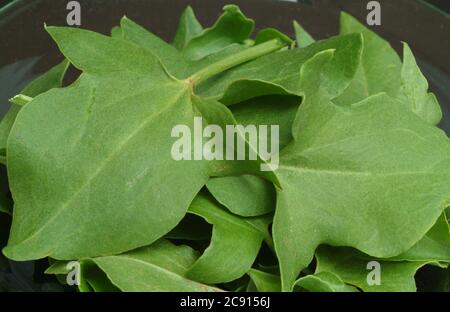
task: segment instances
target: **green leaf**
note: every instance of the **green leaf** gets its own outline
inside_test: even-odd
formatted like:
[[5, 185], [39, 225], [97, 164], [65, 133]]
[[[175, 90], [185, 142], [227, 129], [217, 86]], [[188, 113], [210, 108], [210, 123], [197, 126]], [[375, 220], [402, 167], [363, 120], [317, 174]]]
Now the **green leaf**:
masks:
[[[261, 215], [269, 212], [273, 210], [275, 206], [275, 195], [273, 186], [267, 181], [257, 176], [246, 175], [238, 177], [222, 177], [211, 179], [207, 184], [208, 189], [216, 199], [216, 200], [229, 209], [233, 213], [244, 216], [252, 216]], [[291, 130], [295, 115], [301, 101], [300, 97], [290, 96], [265, 96], [248, 100], [229, 107], [236, 119], [237, 123], [245, 126], [250, 125], [279, 125], [279, 146], [281, 150], [291, 142], [292, 138]]]
[[247, 47], [241, 44], [234, 43], [215, 53], [208, 55], [203, 58], [199, 60], [193, 61], [187, 61], [188, 65], [187, 73], [190, 75], [195, 73], [205, 68], [209, 65], [216, 63], [228, 57], [247, 49]]
[[328, 272], [320, 272], [315, 274], [306, 276], [299, 279], [296, 283], [296, 287], [312, 292], [356, 292], [358, 291], [355, 287], [345, 284], [340, 277], [332, 273]]
[[[156, 59], [145, 50], [124, 41], [77, 29], [48, 27], [49, 31], [69, 60], [84, 72], [77, 82], [69, 88], [53, 90], [35, 98], [32, 102], [24, 107], [11, 134], [8, 147], [10, 185], [16, 207], [9, 244], [3, 251], [9, 257], [15, 259], [34, 259], [50, 256], [57, 259], [71, 259], [108, 254], [115, 254], [149, 244], [168, 232], [183, 218], [192, 200], [207, 180], [209, 168], [207, 162], [177, 162], [171, 158], [172, 141], [167, 139], [174, 124], [193, 124], [194, 112], [191, 105], [188, 85], [169, 77]], [[32, 121], [37, 119], [47, 125], [43, 128]], [[164, 172], [164, 179], [160, 176], [154, 172]], [[177, 189], [177, 197], [171, 196]], [[49, 183], [40, 183], [44, 178]], [[119, 72], [121, 79], [116, 79]]]
[[[232, 114], [222, 105], [211, 100], [206, 101], [192, 94], [192, 80], [180, 81], [168, 74], [156, 57], [147, 50], [129, 42], [74, 28], [47, 27], [50, 33], [66, 57], [83, 72], [77, 82], [68, 88], [52, 90], [37, 97], [23, 108], [8, 142], [8, 166], [11, 189], [15, 203], [15, 211], [10, 240], [3, 252], [12, 259], [34, 259], [50, 256], [56, 259], [73, 259], [120, 253], [152, 243], [173, 229], [185, 215], [190, 203], [211, 175], [230, 174], [259, 173], [261, 161], [210, 162], [206, 161], [176, 161], [171, 156], [174, 140], [168, 139], [175, 125], [185, 125], [193, 129], [194, 118], [200, 111], [206, 121], [221, 125], [235, 123]], [[244, 51], [206, 70], [201, 74], [212, 75], [274, 49], [270, 42]], [[37, 117], [46, 127], [33, 122]], [[273, 177], [273, 173], [267, 172], [267, 178]], [[40, 183], [44, 178], [48, 183]]]
[[[206, 67], [247, 48], [245, 45], [237, 43], [230, 43], [218, 51], [209, 51], [202, 59], [194, 60], [190, 60], [184, 52], [184, 50], [178, 51], [174, 46], [170, 45], [142, 27], [124, 16], [121, 21], [121, 32], [114, 37], [125, 39], [148, 50], [157, 57], [170, 72], [178, 78], [186, 78]], [[189, 15], [189, 8], [184, 12]], [[228, 12], [223, 16], [230, 17]], [[214, 37], [209, 39], [213, 41]]]
[[335, 102], [346, 105], [361, 101], [369, 96], [382, 92], [384, 92], [393, 97], [397, 96], [400, 88], [401, 78], [401, 60], [395, 51], [388, 42], [367, 28], [355, 18], [343, 12], [342, 11], [340, 20], [341, 28], [340, 32], [342, 36], [353, 33], [361, 33], [364, 39], [364, 47], [361, 62], [357, 72], [351, 84], [343, 95]]
[[245, 17], [236, 5], [226, 5], [224, 8], [224, 12], [212, 27], [206, 29], [200, 34], [193, 38], [188, 42], [183, 50], [183, 53], [186, 58], [190, 60], [198, 60], [203, 58], [208, 55], [212, 54], [221, 50], [234, 43], [243, 43], [249, 37], [253, 30], [254, 25], [254, 21]]
[[179, 50], [182, 51], [191, 40], [201, 34], [203, 28], [197, 19], [191, 7], [192, 6], [188, 6], [181, 15], [180, 20], [176, 34], [172, 44]]
[[[67, 60], [11, 99], [15, 104], [0, 125], [0, 163], [7, 164], [9, 186], [15, 204], [9, 241], [2, 253], [14, 260], [29, 260], [50, 257], [48, 271], [64, 284], [70, 269], [65, 260], [77, 260], [81, 268], [80, 291], [218, 291], [214, 284], [231, 291], [416, 291], [415, 274], [419, 290], [445, 289], [450, 258], [450, 229], [447, 214], [450, 210], [450, 145], [446, 134], [435, 127], [442, 115], [437, 100], [431, 93], [409, 47], [404, 44], [403, 63], [387, 42], [346, 13], [341, 16], [341, 35], [316, 42], [298, 23], [294, 22], [297, 44], [276, 29], [262, 29], [253, 40], [249, 38], [255, 24], [234, 5], [229, 5], [213, 26], [204, 30], [189, 7], [183, 13], [172, 46], [125, 17], [108, 37], [76, 28], [46, 27]], [[197, 148], [214, 143], [214, 151], [226, 151], [239, 143], [211, 139], [219, 133], [204, 134], [207, 125], [216, 125], [219, 132], [234, 124], [244, 125], [233, 137], [244, 138], [246, 160], [226, 160], [214, 153], [213, 160], [175, 161], [173, 151], [191, 144], [185, 155], [199, 157]], [[280, 129], [278, 170], [260, 171], [269, 162], [256, 152], [259, 148], [244, 126], [278, 125]], [[12, 201], [0, 195], [0, 208], [4, 241], [8, 235]], [[67, 88], [58, 88], [69, 61], [83, 73]], [[372, 286], [373, 264], [381, 264], [381, 284]], [[185, 127], [176, 139], [175, 125]], [[203, 126], [194, 125], [201, 116]]]
[[242, 216], [247, 217], [260, 216], [272, 212], [275, 208], [276, 195], [273, 185], [269, 182], [256, 176], [248, 175], [241, 176], [214, 178], [208, 181], [207, 186], [208, 189], [217, 201], [223, 205], [233, 213]]
[[439, 104], [434, 94], [428, 92], [428, 83], [418, 67], [413, 54], [407, 43], [404, 43], [403, 64], [401, 75], [401, 81], [402, 83], [399, 97], [404, 98], [405, 102], [411, 106], [411, 110], [427, 122], [433, 125], [437, 125], [442, 118], [442, 112]]
[[[281, 150], [291, 142], [292, 138], [292, 125], [294, 121], [296, 113], [302, 100], [301, 98], [296, 96], [274, 95], [269, 95], [267, 96], [257, 97], [233, 105], [229, 107], [235, 118], [237, 123], [245, 126], [250, 125], [254, 125], [258, 126], [263, 125], [279, 125], [279, 145]], [[269, 137], [267, 142], [271, 142], [271, 137]]]
[[[98, 268], [92, 260], [88, 259], [84, 259], [77, 262], [78, 266], [74, 265], [68, 261], [59, 261], [51, 260], [52, 263], [50, 267], [46, 269], [45, 274], [51, 274], [55, 275], [59, 282], [67, 285], [67, 280], [68, 274], [78, 274], [79, 282], [78, 288], [80, 292], [114, 292], [120, 290], [112, 284], [105, 273]], [[81, 270], [78, 273], [73, 270], [78, 268]], [[70, 276], [72, 282], [76, 275]]]
[[[332, 272], [336, 274], [347, 283], [356, 286], [366, 292], [409, 292], [416, 291], [416, 287], [414, 277], [418, 269], [429, 263], [421, 261], [409, 262], [403, 262], [383, 261], [369, 257], [354, 250], [346, 248], [332, 248], [323, 246], [319, 248], [316, 254], [317, 262], [317, 272]], [[372, 261], [377, 261], [380, 265], [380, 285], [369, 283], [367, 279], [371, 280], [369, 274], [373, 268], [367, 265]]]
[[312, 38], [312, 36], [297, 22], [295, 21], [293, 22], [296, 39], [297, 46], [300, 48], [304, 48], [310, 45], [316, 41]]
[[79, 290], [83, 292], [117, 292], [121, 290], [113, 284], [106, 274], [106, 273], [101, 270], [96, 266], [94, 262], [88, 261], [86, 260], [82, 262], [82, 270], [84, 278], [84, 284], [80, 284]]
[[132, 251], [122, 255], [94, 258], [92, 260], [108, 277], [114, 285], [123, 291], [179, 291], [220, 291], [219, 289], [198, 283], [185, 277], [189, 267], [196, 261], [197, 254], [194, 250], [187, 246], [176, 246], [171, 244], [166, 241], [159, 241], [151, 246]]
[[[195, 262], [198, 257], [198, 253], [191, 248], [184, 245], [176, 246], [165, 240], [160, 240], [149, 246], [137, 249], [124, 254], [112, 256], [93, 258], [81, 260], [81, 291], [108, 291], [116, 289], [127, 292], [145, 291], [158, 292], [163, 292], [174, 291], [178, 292], [195, 291], [220, 291], [220, 289], [206, 285], [200, 284], [185, 277], [189, 267]], [[66, 274], [69, 272], [65, 268], [66, 262], [58, 262], [45, 271], [49, 274]]]
[[291, 46], [294, 42], [293, 40], [286, 35], [276, 29], [272, 28], [267, 28], [258, 32], [254, 44], [259, 44], [275, 39], [279, 39], [280, 41], [285, 43], [286, 45]]
[[450, 230], [449, 225], [444, 212], [436, 222], [434, 226], [427, 232], [425, 236], [410, 249], [403, 253], [390, 259], [390, 260], [425, 261], [437, 261], [450, 262]]
[[111, 37], [116, 38], [123, 38], [123, 34], [122, 30], [120, 26], [114, 26], [111, 30]]
[[[317, 271], [329, 271], [340, 275], [347, 282], [355, 285], [366, 291], [415, 291], [416, 288], [414, 278], [417, 270], [427, 264], [432, 264], [437, 265], [441, 262], [445, 263], [444, 267], [446, 267], [450, 261], [450, 238], [449, 225], [443, 213], [436, 223], [424, 237], [410, 249], [404, 253], [395, 257], [388, 259], [378, 259], [364, 255], [353, 250], [341, 248], [321, 247], [316, 254], [318, 262]], [[367, 264], [371, 261], [376, 261], [380, 263], [381, 285], [369, 285], [367, 282], [367, 276], [370, 270], [367, 269]]]
[[367, 28], [352, 16], [342, 13], [341, 16], [341, 34], [360, 33], [364, 36], [364, 50], [360, 67], [355, 78], [344, 94], [335, 101], [338, 103], [355, 103], [367, 97], [381, 92], [385, 92], [391, 96], [399, 98], [415, 113], [426, 121], [433, 125], [437, 125], [443, 116], [438, 102], [436, 98], [432, 93], [428, 93], [428, 83], [416, 63], [414, 56], [406, 42], [404, 45], [404, 59], [402, 64], [397, 54], [388, 42]]
[[256, 258], [262, 242], [265, 238], [269, 237], [268, 229], [268, 225], [272, 218], [268, 217], [246, 219], [230, 214], [219, 206], [210, 198], [201, 194], [193, 202], [188, 211], [202, 217], [208, 222], [213, 224], [213, 232], [210, 245], [199, 259], [192, 265], [187, 273], [188, 277], [203, 283], [211, 284], [227, 282], [234, 280], [244, 275], [251, 267]]
[[142, 47], [146, 49], [158, 58], [169, 72], [179, 78], [183, 78], [187, 77], [187, 62], [182, 57], [178, 50], [158, 37], [124, 16], [121, 20], [121, 28], [124, 39]]
[[281, 292], [281, 281], [279, 276], [277, 275], [254, 269], [252, 269], [247, 273], [250, 277], [251, 281], [254, 285], [257, 291], [262, 292]]
[[[25, 87], [21, 92], [21, 94], [30, 97], [34, 97], [49, 90], [53, 88], [57, 88], [62, 86], [62, 81], [68, 67], [69, 63], [65, 60], [59, 64], [55, 66], [45, 73], [34, 80]], [[0, 149], [6, 149], [6, 143], [12, 127], [19, 112], [21, 107], [17, 105], [12, 105], [6, 114], [3, 118], [0, 123]]]
[[[293, 129], [294, 141], [282, 152], [277, 173], [282, 189], [278, 190], [277, 208], [274, 220], [273, 231], [275, 246], [279, 260], [284, 290], [290, 290], [299, 272], [311, 262], [316, 247], [323, 243], [354, 247], [376, 257], [391, 257], [406, 251], [421, 239], [450, 203], [450, 192], [447, 186], [450, 176], [450, 148], [447, 137], [441, 130], [426, 124], [417, 116], [385, 94], [370, 97], [363, 101], [347, 107], [341, 107], [331, 102], [322, 85], [316, 93], [312, 93], [300, 107]], [[324, 52], [309, 61], [302, 70], [302, 84], [305, 90], [312, 90], [321, 82], [311, 78], [312, 73], [318, 73], [330, 58], [330, 53]], [[323, 74], [322, 79], [329, 81]]]
[[49, 260], [51, 264], [50, 267], [47, 268], [45, 272], [47, 274], [64, 275], [68, 274], [70, 270], [67, 267], [69, 261], [60, 261], [51, 259]]
[[197, 93], [205, 97], [212, 97], [218, 99], [223, 103], [229, 105], [241, 102], [254, 97], [273, 94], [284, 95], [302, 95], [305, 91], [299, 86], [300, 70], [303, 64], [319, 52], [331, 49], [336, 49], [335, 57], [338, 61], [329, 65], [325, 71], [332, 73], [335, 78], [328, 83], [337, 85], [330, 86], [330, 90], [345, 87], [350, 83], [349, 78], [353, 78], [357, 62], [346, 62], [351, 58], [358, 61], [360, 57], [362, 40], [359, 34], [345, 36], [336, 37], [315, 43], [304, 49], [294, 49], [266, 55], [255, 60], [244, 64], [228, 71], [221, 75], [201, 83], [196, 89]]

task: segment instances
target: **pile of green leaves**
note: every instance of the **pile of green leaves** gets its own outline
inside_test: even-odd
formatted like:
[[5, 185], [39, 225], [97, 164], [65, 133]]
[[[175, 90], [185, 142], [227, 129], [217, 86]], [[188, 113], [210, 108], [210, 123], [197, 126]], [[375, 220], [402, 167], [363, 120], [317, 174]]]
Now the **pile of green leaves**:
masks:
[[[450, 260], [450, 231], [445, 209], [450, 206], [450, 142], [445, 133], [436, 127], [441, 118], [440, 108], [406, 43], [402, 60], [387, 42], [348, 15], [342, 13], [340, 35], [317, 42], [296, 22], [294, 40], [274, 29], [263, 29], [252, 37], [254, 22], [230, 4], [212, 27], [203, 29], [190, 7], [184, 11], [174, 40], [170, 45], [124, 16], [109, 37], [86, 30], [63, 27], [45, 27], [67, 59], [36, 80], [11, 101], [15, 103], [0, 124], [0, 151], [7, 170], [14, 207], [10, 209], [2, 197], [2, 211], [13, 216], [9, 240], [2, 254], [16, 261], [49, 258], [48, 274], [55, 274], [64, 284], [68, 261], [78, 260], [82, 268], [79, 291], [416, 291], [415, 272], [424, 267], [439, 271], [439, 278], [429, 289], [448, 289], [446, 269]], [[253, 161], [176, 161], [171, 158], [171, 127], [181, 124], [192, 125], [195, 115], [214, 125], [280, 125], [280, 167], [272, 172], [259, 171], [263, 157]], [[376, 260], [381, 266], [381, 284], [368, 284], [368, 263]], [[74, 84], [62, 88], [62, 81], [69, 63], [82, 72]]]

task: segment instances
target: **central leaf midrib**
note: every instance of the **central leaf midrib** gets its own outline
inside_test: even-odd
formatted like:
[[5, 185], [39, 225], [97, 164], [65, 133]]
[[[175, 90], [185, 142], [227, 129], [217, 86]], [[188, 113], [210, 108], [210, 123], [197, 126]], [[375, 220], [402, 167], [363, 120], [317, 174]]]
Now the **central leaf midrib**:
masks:
[[287, 165], [283, 165], [279, 164], [279, 169], [283, 169], [289, 171], [293, 171], [315, 173], [321, 173], [333, 175], [350, 175], [373, 176], [382, 176], [405, 175], [440, 175], [437, 173], [426, 171], [412, 171], [386, 172], [380, 172], [349, 170], [342, 170], [324, 169], [303, 167], [299, 167]]

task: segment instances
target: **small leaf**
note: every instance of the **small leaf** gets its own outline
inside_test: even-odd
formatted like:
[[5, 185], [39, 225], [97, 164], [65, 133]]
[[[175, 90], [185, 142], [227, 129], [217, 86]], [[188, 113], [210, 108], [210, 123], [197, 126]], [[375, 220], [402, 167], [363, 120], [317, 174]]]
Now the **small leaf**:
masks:
[[123, 38], [123, 34], [122, 30], [120, 26], [114, 26], [111, 30], [111, 37], [116, 38]]
[[450, 228], [444, 212], [436, 222], [434, 226], [427, 232], [425, 236], [410, 249], [403, 253], [390, 259], [390, 260], [411, 261], [437, 261], [450, 262]]
[[197, 19], [191, 6], [188, 6], [181, 15], [180, 20], [176, 34], [172, 44], [179, 50], [183, 50], [188, 43], [194, 38], [201, 34], [203, 28]]
[[[347, 35], [349, 36], [334, 37], [330, 39], [317, 42], [304, 49], [295, 49], [269, 54], [230, 70], [221, 75], [201, 83], [196, 90], [198, 94], [204, 97], [212, 97], [219, 100], [223, 103], [229, 105], [241, 102], [251, 98], [266, 95], [303, 95], [304, 91], [300, 87], [299, 83], [300, 77], [300, 70], [303, 64], [319, 52], [334, 49], [336, 62], [330, 63], [326, 69], [332, 79], [328, 80], [329, 89], [345, 89], [353, 77], [360, 58], [362, 41], [360, 34]], [[349, 59], [354, 60], [349, 63]]]
[[332, 273], [328, 272], [320, 272], [315, 274], [306, 276], [301, 278], [297, 281], [295, 286], [308, 291], [313, 292], [357, 292], [358, 290], [354, 287], [346, 284], [342, 281], [340, 277]]
[[257, 291], [262, 292], [280, 292], [281, 290], [281, 281], [279, 276], [254, 269], [251, 269], [247, 274], [250, 276], [251, 280], [255, 287]]
[[[421, 261], [409, 262], [398, 262], [384, 261], [369, 257], [354, 250], [346, 248], [333, 248], [324, 246], [319, 248], [316, 254], [317, 262], [317, 272], [332, 272], [338, 276], [347, 283], [356, 286], [366, 292], [409, 292], [416, 291], [416, 287], [414, 277], [418, 269], [429, 263]], [[379, 285], [377, 281], [372, 281], [370, 274], [373, 268], [367, 266], [370, 261], [377, 261], [380, 265], [380, 276]], [[378, 272], [372, 272], [374, 275]]]
[[312, 37], [298, 22], [294, 21], [293, 23], [295, 32], [297, 46], [300, 48], [304, 48], [310, 45], [316, 41], [312, 38]]
[[197, 253], [188, 246], [176, 246], [171, 244], [166, 241], [160, 241], [151, 246], [142, 248], [122, 255], [94, 258], [92, 260], [108, 277], [114, 285], [123, 291], [175, 291], [179, 292], [188, 291], [220, 291], [219, 289], [192, 281], [185, 277], [187, 271], [197, 257]]
[[126, 17], [121, 18], [121, 28], [124, 39], [146, 49], [158, 58], [169, 72], [179, 78], [183, 78], [187, 77], [186, 70], [187, 72], [187, 64], [184, 60], [179, 52], [172, 46]]
[[211, 284], [227, 282], [234, 280], [244, 275], [251, 267], [255, 260], [263, 240], [269, 236], [267, 228], [271, 218], [243, 218], [230, 214], [217, 205], [213, 200], [205, 195], [201, 194], [192, 202], [189, 212], [202, 217], [208, 222], [213, 224], [213, 232], [210, 245], [199, 259], [192, 265], [187, 273], [187, 276], [200, 282]]
[[400, 88], [401, 79], [400, 75], [402, 63], [399, 57], [395, 51], [388, 42], [367, 28], [355, 18], [343, 12], [340, 18], [341, 29], [340, 31], [341, 35], [347, 35], [353, 33], [357, 33], [362, 34], [364, 41], [364, 47], [361, 62], [358, 70], [351, 84], [343, 95], [335, 101], [339, 103], [346, 105], [358, 102], [372, 95], [382, 92], [384, 92], [393, 97], [397, 96]]
[[214, 178], [208, 181], [207, 187], [216, 200], [227, 208], [233, 213], [245, 217], [251, 217], [263, 215], [272, 212], [275, 208], [275, 200], [276, 196], [274, 187], [271, 183], [259, 177], [250, 175], [245, 175], [243, 176]]
[[[109, 291], [117, 289], [126, 292], [166, 292], [173, 291], [177, 292], [220, 291], [220, 289], [206, 285], [200, 284], [185, 277], [187, 270], [196, 260], [198, 256], [197, 252], [185, 245], [177, 246], [165, 240], [160, 240], [149, 246], [134, 250], [124, 254], [112, 256], [101, 257], [81, 260], [81, 291]], [[45, 271], [49, 274], [66, 274], [65, 266], [65, 262], [58, 262]]]
[[408, 45], [404, 42], [404, 53], [403, 65], [401, 74], [402, 82], [400, 93], [400, 98], [405, 98], [405, 102], [411, 106], [412, 111], [429, 123], [436, 126], [442, 118], [442, 112], [439, 104], [434, 94], [428, 92], [428, 83], [418, 67], [413, 54]]
[[183, 50], [183, 53], [188, 60], [198, 60], [203, 58], [208, 55], [215, 53], [234, 43], [243, 43], [253, 31], [254, 21], [245, 17], [237, 6], [233, 5], [228, 5], [224, 7], [224, 12], [213, 26], [204, 30], [201, 34], [191, 39]]

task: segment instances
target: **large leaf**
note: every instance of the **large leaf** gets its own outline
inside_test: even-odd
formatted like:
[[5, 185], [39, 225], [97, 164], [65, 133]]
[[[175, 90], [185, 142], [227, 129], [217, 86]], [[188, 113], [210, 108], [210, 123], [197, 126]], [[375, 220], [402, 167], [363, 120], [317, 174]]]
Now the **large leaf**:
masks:
[[268, 231], [268, 225], [271, 221], [271, 217], [253, 218], [249, 218], [245, 219], [231, 214], [224, 210], [210, 198], [205, 195], [201, 194], [192, 202], [189, 212], [200, 216], [213, 225], [213, 231], [210, 245], [203, 254], [192, 266], [187, 273], [187, 276], [198, 281], [210, 284], [228, 282], [236, 279], [244, 275], [250, 269], [254, 262], [264, 239], [270, 238]]
[[[423, 237], [450, 203], [450, 191], [447, 185], [450, 178], [450, 148], [447, 137], [441, 130], [426, 124], [416, 115], [395, 100], [384, 94], [373, 96], [359, 103], [345, 107], [335, 105], [323, 89], [329, 87], [327, 83], [309, 95], [301, 106], [293, 128], [294, 141], [282, 152], [278, 174], [282, 188], [278, 192], [278, 199], [273, 228], [274, 237], [284, 289], [289, 291], [297, 275], [312, 259], [316, 247], [322, 243], [355, 247], [374, 257], [392, 257], [409, 249]], [[330, 58], [330, 53], [325, 52], [310, 60], [302, 70], [304, 90], [313, 90], [320, 82], [320, 75], [315, 74], [319, 81], [311, 79], [311, 73], [318, 73]], [[327, 80], [334, 78], [325, 76]]]
[[[48, 256], [58, 259], [68, 259], [118, 253], [149, 244], [171, 230], [183, 217], [191, 201], [207, 179], [207, 164], [200, 162], [176, 162], [170, 158], [171, 141], [166, 139], [174, 124], [191, 124], [194, 114], [190, 105], [188, 87], [170, 78], [152, 55], [123, 41], [76, 29], [48, 28], [68, 60], [85, 72], [75, 85], [69, 88], [53, 90], [36, 98], [24, 107], [11, 134], [8, 147], [10, 185], [15, 203], [15, 214], [9, 244], [3, 252], [12, 259], [33, 259]], [[43, 122], [51, 118], [44, 129], [32, 121], [37, 119]], [[161, 177], [154, 173], [163, 171], [165, 183], [161, 183]], [[172, 190], [179, 190], [177, 197], [171, 196]], [[171, 214], [166, 214], [166, 207], [170, 207]], [[122, 80], [115, 79], [120, 71]], [[100, 227], [95, 220], [102, 220]], [[170, 110], [177, 110], [176, 116]], [[158, 134], [151, 137], [147, 133]], [[44, 178], [48, 183], [40, 183]]]
[[[175, 161], [171, 155], [173, 140], [170, 136], [175, 125], [184, 125], [193, 130], [194, 117], [201, 113], [207, 122], [222, 125], [235, 123], [231, 113], [223, 105], [211, 100], [206, 101], [192, 94], [192, 80], [182, 81], [172, 77], [149, 50], [120, 39], [106, 37], [92, 32], [77, 29], [48, 27], [48, 30], [66, 57], [83, 72], [76, 83], [66, 89], [55, 89], [37, 97], [23, 108], [9, 139], [8, 148], [9, 179], [16, 209], [9, 243], [3, 252], [12, 259], [33, 259], [50, 256], [56, 259], [72, 259], [119, 253], [150, 244], [174, 228], [184, 216], [192, 200], [211, 175], [225, 174], [229, 171], [238, 174], [259, 172], [261, 164], [257, 161], [214, 162], [202, 161]], [[279, 48], [279, 43], [260, 45], [239, 56], [232, 57], [221, 63], [226, 69], [242, 61]], [[36, 118], [47, 126], [43, 127], [33, 122]]]

